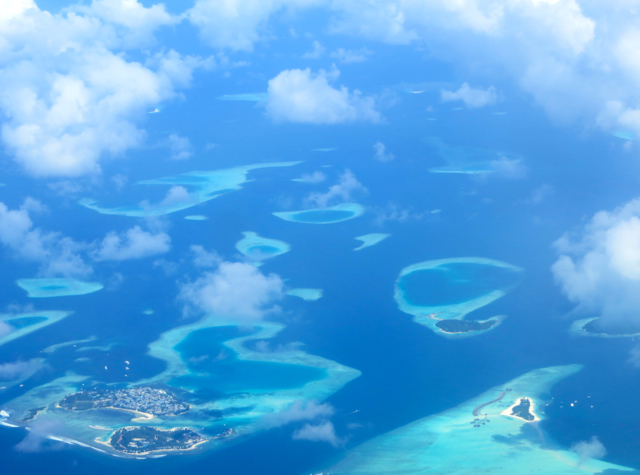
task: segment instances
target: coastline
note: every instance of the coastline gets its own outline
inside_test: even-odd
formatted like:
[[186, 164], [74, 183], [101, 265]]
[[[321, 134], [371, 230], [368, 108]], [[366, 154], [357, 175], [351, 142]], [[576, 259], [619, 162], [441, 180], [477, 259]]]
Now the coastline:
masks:
[[[180, 452], [192, 450], [202, 444], [209, 442], [212, 439], [204, 438], [200, 441], [187, 448], [170, 448], [141, 452], [124, 452], [116, 449], [109, 443], [113, 435], [111, 433], [107, 442], [95, 437], [94, 442], [104, 445], [108, 447], [115, 452], [119, 454], [133, 456], [147, 455], [165, 452]], [[170, 429], [155, 429], [164, 432], [173, 432], [179, 430], [186, 429], [193, 430], [185, 427], [178, 427]], [[114, 430], [114, 434], [116, 430], [131, 428], [129, 426]]]
[[[531, 397], [525, 396], [522, 396], [515, 398], [515, 402], [510, 406], [506, 409], [500, 413], [501, 415], [513, 418], [529, 423], [533, 422], [537, 422], [541, 420], [535, 412], [535, 406], [536, 408], [535, 402]], [[535, 418], [531, 421], [528, 421], [518, 416], [512, 414], [513, 408], [519, 405], [521, 399], [527, 399], [530, 404], [529, 413]]]

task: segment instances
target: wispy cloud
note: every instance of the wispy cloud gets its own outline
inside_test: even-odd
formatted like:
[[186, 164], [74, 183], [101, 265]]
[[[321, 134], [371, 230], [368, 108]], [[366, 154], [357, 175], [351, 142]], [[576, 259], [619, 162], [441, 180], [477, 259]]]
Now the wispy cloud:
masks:
[[570, 450], [578, 455], [579, 459], [578, 466], [580, 466], [590, 459], [594, 458], [598, 459], [604, 457], [607, 452], [604, 446], [595, 435], [587, 441], [582, 441], [572, 444]]
[[333, 203], [340, 202], [346, 202], [351, 200], [356, 193], [363, 194], [367, 193], [367, 189], [358, 181], [353, 173], [349, 170], [346, 170], [340, 177], [338, 183], [330, 187], [328, 191], [323, 193], [312, 193], [306, 200], [312, 203], [319, 207], [325, 207]]
[[382, 162], [386, 162], [393, 161], [395, 158], [394, 154], [386, 151], [386, 146], [380, 142], [376, 142], [373, 147], [374, 151], [374, 157], [377, 161]]
[[495, 87], [490, 87], [485, 90], [470, 87], [468, 83], [464, 83], [457, 91], [453, 91], [441, 90], [441, 98], [442, 102], [461, 101], [469, 108], [478, 108], [497, 103], [498, 97]]
[[333, 423], [329, 421], [326, 421], [315, 425], [311, 424], [306, 424], [301, 428], [294, 432], [292, 438], [295, 440], [306, 440], [316, 442], [325, 442], [330, 444], [335, 447], [342, 445], [345, 441], [345, 440], [337, 436]]
[[329, 403], [319, 403], [315, 401], [305, 401], [301, 400], [295, 402], [285, 409], [277, 413], [267, 415], [263, 419], [263, 424], [267, 427], [280, 427], [294, 422], [307, 421], [323, 418], [330, 418], [335, 412], [334, 408]]

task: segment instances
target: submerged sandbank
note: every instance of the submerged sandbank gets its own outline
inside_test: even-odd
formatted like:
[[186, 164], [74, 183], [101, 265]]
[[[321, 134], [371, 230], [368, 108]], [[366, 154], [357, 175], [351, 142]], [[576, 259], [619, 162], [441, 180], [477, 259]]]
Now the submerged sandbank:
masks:
[[[578, 454], [565, 449], [558, 450], [547, 446], [539, 428], [520, 418], [503, 416], [501, 412], [521, 399], [518, 395], [525, 394], [532, 400], [542, 401], [554, 384], [580, 370], [580, 365], [551, 367], [535, 370], [498, 387], [492, 389], [454, 408], [416, 421], [373, 439], [347, 452], [340, 462], [324, 472], [334, 475], [421, 475], [429, 474], [472, 475], [483, 473], [511, 475], [525, 471], [545, 475], [602, 473], [607, 470], [634, 471], [628, 468], [593, 459], [581, 460]], [[473, 410], [482, 406], [483, 416], [474, 416]]]
[[330, 207], [306, 210], [287, 212], [274, 212], [273, 215], [287, 221], [302, 223], [317, 224], [329, 224], [349, 220], [360, 216], [364, 213], [365, 209], [362, 205], [355, 203], [344, 203]]

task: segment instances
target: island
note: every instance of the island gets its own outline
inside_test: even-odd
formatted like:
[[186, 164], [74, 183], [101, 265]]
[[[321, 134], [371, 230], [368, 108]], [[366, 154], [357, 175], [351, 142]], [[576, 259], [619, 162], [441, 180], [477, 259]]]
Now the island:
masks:
[[603, 326], [600, 316], [574, 321], [570, 328], [570, 333], [580, 336], [607, 338], [628, 338], [640, 336], [640, 327], [631, 323], [627, 322], [623, 324]]
[[[537, 369], [493, 388], [467, 401], [446, 410], [412, 422], [371, 439], [349, 450], [313, 472], [335, 475], [422, 475], [430, 474], [463, 475], [474, 474], [509, 475], [525, 473], [545, 475], [612, 474], [634, 473], [633, 469], [587, 457], [582, 457], [574, 451], [554, 444], [547, 444], [544, 434], [531, 425], [536, 423], [514, 416], [492, 417], [490, 423], [487, 416], [501, 411], [515, 402], [519, 414], [526, 414], [521, 398], [532, 402], [527, 413], [532, 414], [533, 401], [541, 402], [548, 398], [552, 386], [580, 370], [580, 364]], [[480, 418], [470, 424], [469, 416], [475, 409]], [[486, 404], [492, 404], [491, 411], [485, 410]]]
[[634, 336], [640, 334], [640, 328], [636, 325], [629, 323], [621, 325], [604, 328], [602, 326], [599, 317], [590, 321], [583, 326], [584, 330], [591, 333], [608, 335], [615, 336]]
[[534, 411], [535, 405], [531, 399], [527, 397], [522, 397], [517, 400], [514, 404], [501, 413], [501, 414], [506, 416], [515, 417], [528, 422], [532, 422], [540, 420], [537, 416]]
[[446, 333], [451, 334], [465, 333], [488, 330], [501, 321], [497, 319], [491, 319], [482, 321], [468, 320], [452, 319], [450, 320], [440, 320], [435, 324], [440, 330]]
[[504, 262], [478, 257], [440, 259], [421, 262], [403, 268], [395, 282], [394, 297], [401, 311], [413, 316], [414, 321], [429, 328], [437, 334], [449, 338], [465, 338], [479, 335], [496, 328], [507, 316], [499, 315], [483, 320], [466, 320], [467, 315], [502, 297], [519, 282], [522, 269]]
[[22, 422], [28, 422], [33, 420], [37, 417], [40, 412], [46, 409], [46, 407], [40, 407], [38, 408], [30, 409], [25, 416], [21, 421]]
[[151, 427], [124, 427], [117, 430], [111, 437], [108, 444], [114, 449], [120, 452], [131, 454], [142, 455], [160, 451], [173, 451], [190, 450], [194, 448], [198, 445], [207, 441], [206, 438], [189, 428], [176, 428], [167, 430]]
[[358, 247], [353, 250], [358, 251], [371, 246], [375, 245], [379, 243], [385, 239], [391, 236], [391, 234], [377, 233], [368, 234], [354, 238], [362, 242], [362, 244]]
[[60, 402], [59, 406], [67, 410], [80, 411], [95, 409], [116, 409], [137, 412], [151, 417], [156, 416], [173, 416], [187, 412], [191, 406], [181, 401], [174, 395], [167, 390], [148, 387], [137, 387], [137, 388], [113, 390], [109, 389], [101, 389], [85, 390], [68, 395]]

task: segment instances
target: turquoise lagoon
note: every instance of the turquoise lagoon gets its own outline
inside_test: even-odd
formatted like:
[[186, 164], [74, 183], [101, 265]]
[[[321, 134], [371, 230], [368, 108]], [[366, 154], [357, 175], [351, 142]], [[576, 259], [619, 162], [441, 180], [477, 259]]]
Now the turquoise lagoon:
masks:
[[242, 232], [244, 238], [238, 242], [237, 242], [235, 247], [246, 257], [251, 261], [258, 262], [289, 252], [291, 248], [291, 246], [285, 242], [273, 239], [261, 237], [256, 232]]
[[128, 456], [114, 451], [105, 443], [117, 428], [134, 425], [148, 425], [160, 428], [189, 427], [206, 435], [213, 435], [232, 427], [237, 433], [231, 438], [212, 440], [192, 452], [221, 448], [235, 439], [253, 434], [266, 428], [262, 418], [285, 409], [298, 400], [323, 400], [360, 375], [359, 371], [321, 357], [308, 354], [295, 348], [281, 351], [259, 351], [253, 348], [257, 342], [270, 339], [285, 327], [276, 323], [260, 322], [250, 329], [238, 327], [237, 323], [214, 317], [206, 317], [199, 321], [172, 329], [162, 334], [158, 340], [150, 344], [148, 354], [165, 362], [166, 368], [162, 373], [127, 386], [130, 387], [151, 385], [170, 388], [191, 406], [190, 411], [173, 417], [136, 418], [135, 414], [114, 410], [67, 411], [55, 405], [66, 395], [96, 384], [88, 377], [69, 372], [64, 376], [26, 392], [2, 407], [11, 415], [6, 422], [19, 426], [29, 427], [31, 423], [20, 421], [30, 409], [44, 407], [42, 414], [58, 428], [54, 436], [67, 442], [120, 457]]
[[315, 301], [320, 299], [323, 295], [323, 289], [305, 288], [294, 288], [296, 289], [291, 289], [286, 292], [286, 295], [293, 296], [300, 298], [306, 301]]
[[287, 212], [275, 212], [274, 215], [284, 220], [294, 222], [316, 224], [329, 224], [344, 221], [358, 217], [364, 213], [365, 209], [362, 205], [355, 203], [344, 203], [331, 207], [316, 209]]
[[72, 312], [60, 311], [43, 311], [18, 314], [0, 314], [0, 321], [7, 332], [0, 333], [0, 345], [2, 345], [59, 321], [69, 316]]
[[433, 173], [447, 173], [477, 175], [491, 173], [495, 171], [494, 166], [495, 162], [502, 158], [507, 158], [512, 161], [520, 161], [522, 158], [513, 154], [504, 153], [500, 153], [496, 151], [478, 148], [449, 145], [445, 143], [437, 137], [428, 137], [426, 141], [446, 163], [446, 165], [430, 168], [429, 171]]
[[362, 243], [359, 247], [355, 248], [356, 251], [375, 245], [388, 238], [392, 234], [375, 233], [368, 234], [354, 238], [362, 242]]
[[183, 210], [211, 200], [226, 193], [241, 189], [243, 184], [247, 181], [247, 176], [250, 171], [257, 169], [276, 167], [287, 167], [302, 163], [297, 161], [290, 162], [277, 162], [248, 165], [234, 168], [202, 172], [196, 171], [174, 176], [137, 182], [141, 185], [161, 185], [175, 187], [188, 187], [188, 192], [177, 193], [173, 197], [170, 193], [163, 201], [156, 203], [149, 203], [145, 202], [134, 205], [114, 207], [102, 206], [92, 199], [85, 198], [79, 201], [79, 204], [102, 214], [138, 217], [160, 216]]
[[[537, 423], [500, 414], [523, 397], [529, 398], [536, 406], [534, 410], [539, 418], [544, 418], [543, 408], [550, 389], [555, 383], [581, 370], [580, 364], [545, 368], [532, 371], [501, 386], [493, 388], [455, 408], [419, 420], [371, 440], [349, 451], [337, 465], [324, 472], [334, 475], [420, 475], [425, 474], [476, 475], [481, 473], [502, 474], [531, 473], [553, 475], [612, 473], [634, 470], [593, 459], [581, 461], [576, 453], [548, 446], [544, 436]], [[475, 427], [474, 419], [480, 419], [485, 423]]]
[[438, 334], [455, 337], [476, 335], [494, 328], [504, 317], [493, 317], [496, 322], [490, 329], [463, 333], [446, 333], [437, 326], [438, 320], [463, 320], [467, 314], [484, 306], [503, 296], [518, 283], [522, 269], [507, 263], [490, 259], [473, 257], [425, 261], [405, 267], [396, 280], [394, 297], [401, 311], [414, 316], [414, 321], [428, 327]]
[[[277, 362], [239, 360], [236, 353], [222, 344], [226, 341], [246, 335], [247, 331], [234, 326], [201, 329], [193, 332], [175, 348], [180, 354], [181, 359], [187, 364], [191, 374], [172, 379], [169, 384], [175, 387], [188, 388], [199, 394], [211, 394], [269, 390], [294, 389], [304, 386], [307, 382], [321, 380], [327, 376], [324, 369], [300, 365], [285, 364]], [[259, 331], [254, 328], [253, 332]]]
[[33, 279], [20, 279], [15, 282], [28, 293], [28, 297], [35, 298], [43, 298], [64, 296], [83, 295], [95, 292], [101, 290], [104, 286], [98, 282], [87, 282], [69, 278], [37, 278]]

